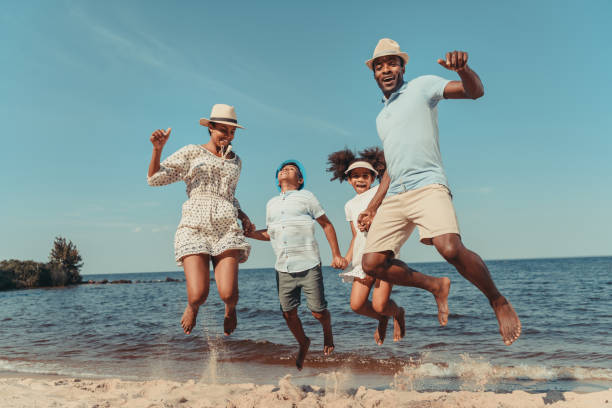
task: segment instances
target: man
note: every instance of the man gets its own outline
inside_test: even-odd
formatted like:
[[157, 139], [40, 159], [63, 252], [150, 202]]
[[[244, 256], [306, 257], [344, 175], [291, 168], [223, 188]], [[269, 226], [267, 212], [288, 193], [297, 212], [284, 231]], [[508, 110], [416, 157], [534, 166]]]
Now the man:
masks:
[[398, 43], [390, 39], [381, 39], [376, 47], [372, 58], [366, 62], [383, 94], [383, 107], [377, 118], [377, 129], [383, 144], [387, 168], [378, 191], [367, 208], [359, 217], [359, 229], [369, 230], [362, 263], [363, 269], [369, 275], [397, 285], [418, 286], [421, 274], [394, 257], [417, 225], [422, 243], [434, 246], [446, 261], [455, 266], [459, 273], [484, 293], [496, 315], [504, 343], [510, 346], [521, 334], [521, 323], [512, 306], [496, 287], [485, 264], [477, 254], [467, 249], [462, 243], [447, 181], [442, 164], [438, 141], [437, 104], [441, 99], [476, 99], [484, 95], [484, 88], [477, 74], [467, 65], [468, 57], [467, 52], [455, 51], [447, 53], [445, 59], [437, 61], [443, 67], [458, 74], [460, 81], [451, 81], [432, 75], [422, 76], [405, 83], [403, 77], [409, 56], [401, 51]]

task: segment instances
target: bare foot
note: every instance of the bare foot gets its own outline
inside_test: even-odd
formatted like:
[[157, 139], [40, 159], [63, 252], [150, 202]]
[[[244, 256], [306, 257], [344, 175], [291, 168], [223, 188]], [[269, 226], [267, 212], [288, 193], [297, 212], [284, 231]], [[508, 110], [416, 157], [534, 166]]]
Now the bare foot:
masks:
[[296, 366], [298, 370], [302, 370], [304, 361], [309, 348], [311, 342], [309, 338], [307, 336], [306, 338], [306, 342], [304, 345], [300, 345], [300, 346], [296, 360]]
[[396, 314], [394, 317], [394, 342], [401, 340], [405, 335], [405, 311], [402, 307], [398, 307]]
[[234, 308], [228, 311], [228, 307], [226, 305], [226, 313], [224, 319], [224, 333], [227, 337], [228, 336], [236, 329], [237, 325], [237, 320], [236, 309]]
[[188, 304], [186, 307], [181, 320], [181, 325], [185, 333], [186, 334], [190, 334], [192, 330], [195, 325], [199, 307], [194, 307]]
[[449, 278], [445, 277], [439, 279], [442, 279], [441, 288], [438, 292], [434, 294], [438, 309], [438, 319], [441, 326], [445, 326], [448, 321], [449, 310], [448, 305], [448, 298], [450, 290], [451, 282]]
[[384, 315], [380, 317], [379, 321], [378, 326], [374, 334], [374, 337], [376, 342], [379, 346], [383, 344], [385, 339], [386, 335], [387, 326], [389, 317]]
[[518, 339], [521, 333], [521, 323], [518, 316], [509, 301], [507, 301], [505, 297], [501, 296], [490, 303], [494, 311], [498, 321], [500, 333], [505, 344], [509, 346]]
[[324, 334], [324, 350], [323, 348], [324, 355], [330, 355], [333, 351], [335, 347], [333, 341], [333, 336], [330, 329], [329, 334]]

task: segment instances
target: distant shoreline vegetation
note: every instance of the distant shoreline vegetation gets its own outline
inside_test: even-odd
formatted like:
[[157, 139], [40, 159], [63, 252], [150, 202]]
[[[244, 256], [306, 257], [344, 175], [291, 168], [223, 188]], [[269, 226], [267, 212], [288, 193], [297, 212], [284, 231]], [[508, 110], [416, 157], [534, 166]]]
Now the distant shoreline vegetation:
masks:
[[9, 260], [0, 261], [0, 290], [22, 289], [43, 287], [64, 286], [78, 284], [82, 281], [80, 270], [83, 265], [82, 258], [75, 244], [62, 237], [56, 237], [53, 244], [49, 257], [49, 262], [43, 263], [33, 261]]

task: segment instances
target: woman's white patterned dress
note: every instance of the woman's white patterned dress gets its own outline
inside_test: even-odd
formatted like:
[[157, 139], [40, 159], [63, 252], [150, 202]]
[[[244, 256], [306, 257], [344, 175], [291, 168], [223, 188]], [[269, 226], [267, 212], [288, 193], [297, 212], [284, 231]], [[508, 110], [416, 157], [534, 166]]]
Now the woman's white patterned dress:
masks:
[[241, 169], [241, 159], [235, 154], [230, 160], [218, 157], [200, 145], [187, 145], [171, 155], [162, 162], [159, 171], [147, 179], [150, 186], [161, 186], [182, 180], [186, 183], [188, 199], [182, 206], [182, 217], [175, 235], [175, 257], [178, 265], [182, 265], [183, 256], [195, 254], [208, 254], [215, 257], [230, 249], [240, 249], [240, 262], [246, 261], [249, 255], [250, 247], [238, 222], [238, 211], [240, 207], [238, 201], [234, 196]]

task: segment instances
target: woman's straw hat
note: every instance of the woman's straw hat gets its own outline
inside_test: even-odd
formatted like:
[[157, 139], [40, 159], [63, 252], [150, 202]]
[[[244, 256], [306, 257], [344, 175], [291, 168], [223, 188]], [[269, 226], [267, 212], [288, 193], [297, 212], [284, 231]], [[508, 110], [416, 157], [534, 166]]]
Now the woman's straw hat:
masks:
[[378, 176], [378, 173], [370, 163], [366, 161], [357, 161], [353, 163], [352, 163], [345, 172], [345, 174], [349, 174], [350, 171], [356, 168], [364, 168], [374, 172], [375, 176]]
[[373, 53], [373, 57], [365, 62], [367, 66], [371, 69], [373, 69], [372, 64], [375, 59], [383, 56], [392, 55], [396, 55], [402, 58], [405, 66], [409, 62], [409, 57], [407, 53], [401, 51], [399, 44], [395, 41], [388, 38], [384, 38], [380, 39]]
[[223, 124], [233, 126], [244, 129], [244, 127], [238, 124], [236, 115], [234, 107], [229, 105], [223, 104], [215, 104], [212, 108], [210, 118], [200, 118], [200, 125], [208, 127], [210, 122]]

